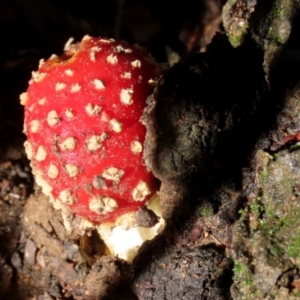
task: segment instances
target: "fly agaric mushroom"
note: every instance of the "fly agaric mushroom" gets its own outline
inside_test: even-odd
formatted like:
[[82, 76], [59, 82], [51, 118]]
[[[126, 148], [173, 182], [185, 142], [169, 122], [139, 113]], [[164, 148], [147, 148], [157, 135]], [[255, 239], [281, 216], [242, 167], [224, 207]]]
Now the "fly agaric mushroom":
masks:
[[[66, 220], [79, 215], [88, 226], [95, 226], [112, 253], [128, 260], [132, 260], [124, 251], [136, 252], [144, 239], [154, 237], [161, 222], [152, 228], [139, 228], [132, 219], [133, 213], [139, 210], [156, 197], [157, 183], [151, 172], [146, 168], [143, 159], [143, 146], [146, 130], [140, 119], [146, 106], [146, 99], [153, 90], [153, 81], [161, 74], [161, 68], [149, 54], [124, 42], [85, 36], [79, 44], [66, 43], [64, 54], [60, 57], [53, 55], [46, 61], [41, 61], [38, 71], [33, 72], [27, 92], [20, 96], [21, 102], [25, 107], [24, 131], [27, 136], [25, 147], [37, 184], [41, 186], [43, 193], [49, 196], [55, 207], [61, 209], [64, 213]], [[121, 249], [118, 243], [125, 244], [119, 238], [135, 239], [137, 235], [139, 240], [127, 249]], [[121, 235], [113, 236], [113, 229]]]

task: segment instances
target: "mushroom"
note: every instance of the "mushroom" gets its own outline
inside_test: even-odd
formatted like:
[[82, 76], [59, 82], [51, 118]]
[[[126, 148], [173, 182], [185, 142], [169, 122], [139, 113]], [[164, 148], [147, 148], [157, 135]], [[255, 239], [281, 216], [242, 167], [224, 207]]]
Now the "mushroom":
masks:
[[[86, 35], [79, 44], [67, 43], [62, 57], [52, 56], [41, 64], [30, 80], [27, 92], [21, 95], [21, 102], [25, 107], [25, 117], [24, 126], [27, 137], [25, 149], [35, 175], [37, 184], [41, 186], [42, 190], [65, 215], [65, 221], [74, 215], [81, 218], [89, 226], [96, 227], [112, 254], [131, 261], [144, 240], [153, 238], [164, 223], [162, 219], [152, 228], [139, 228], [133, 217], [136, 212], [146, 206], [160, 207], [157, 197], [158, 184], [152, 173], [146, 168], [143, 158], [143, 147], [146, 130], [140, 119], [146, 106], [146, 100], [153, 90], [153, 82], [161, 73], [160, 65], [154, 61], [150, 55], [138, 48], [131, 46], [126, 42], [118, 42], [111, 39], [93, 38]], [[152, 208], [161, 217], [159, 210]]]

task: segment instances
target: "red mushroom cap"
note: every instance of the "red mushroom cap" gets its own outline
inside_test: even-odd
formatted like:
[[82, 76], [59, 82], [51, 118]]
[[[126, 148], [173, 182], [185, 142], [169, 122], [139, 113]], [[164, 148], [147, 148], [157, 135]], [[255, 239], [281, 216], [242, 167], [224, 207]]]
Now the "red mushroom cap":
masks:
[[98, 38], [84, 37], [80, 44], [67, 44], [65, 52], [61, 57], [53, 56], [47, 61], [42, 61], [37, 72], [34, 72], [27, 92], [21, 95], [21, 103], [25, 105], [25, 118], [24, 129], [28, 139], [25, 143], [25, 148], [38, 184], [42, 186], [44, 193], [70, 207], [72, 212], [95, 223], [112, 221], [125, 213], [138, 210], [156, 193], [157, 184], [151, 172], [147, 170], [143, 161], [143, 146], [146, 130], [140, 122], [146, 103], [146, 99], [153, 90], [152, 80], [160, 75], [161, 69], [151, 56], [140, 49], [123, 42]]

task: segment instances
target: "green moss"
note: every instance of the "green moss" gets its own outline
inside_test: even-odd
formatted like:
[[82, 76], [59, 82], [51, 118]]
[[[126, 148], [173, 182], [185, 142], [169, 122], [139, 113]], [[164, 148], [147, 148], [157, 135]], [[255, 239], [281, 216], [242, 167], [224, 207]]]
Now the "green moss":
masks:
[[269, 254], [273, 256], [272, 260], [279, 261], [285, 264], [290, 262], [289, 261], [291, 257], [299, 267], [300, 265], [300, 217], [299, 208], [294, 208], [296, 209], [292, 209], [283, 216], [277, 219], [274, 215], [268, 218], [267, 223], [261, 229], [263, 235], [265, 239], [265, 243], [269, 251]]
[[300, 149], [300, 142], [298, 142], [292, 145], [291, 146], [289, 149], [291, 151], [295, 151]]
[[266, 206], [265, 207], [265, 217], [269, 219], [270, 218], [274, 218], [275, 216], [275, 211], [273, 207], [268, 205]]
[[263, 222], [264, 208], [263, 204], [261, 203], [261, 199], [260, 197], [256, 197], [254, 201], [249, 205], [249, 213], [251, 214], [250, 229], [253, 231], [257, 230]]
[[268, 30], [268, 38], [273, 38], [274, 36], [274, 30], [272, 26], [270, 26]]
[[287, 253], [289, 257], [294, 259], [299, 267], [300, 263], [300, 228], [298, 228], [291, 240], [288, 246]]
[[237, 47], [240, 46], [243, 41], [243, 35], [242, 33], [237, 35], [228, 34], [228, 37], [229, 41], [233, 47]]
[[284, 14], [283, 11], [281, 3], [281, 1], [279, 0], [275, 1], [274, 2], [273, 7], [268, 16], [269, 19], [272, 20], [279, 17], [283, 17]]
[[215, 213], [213, 213], [213, 208], [211, 207], [205, 207], [201, 209], [200, 214], [202, 217], [206, 217], [211, 216]]
[[278, 0], [273, 3], [273, 6], [269, 14], [267, 19], [268, 21], [269, 27], [267, 35], [267, 38], [273, 40], [278, 44], [282, 44], [283, 42], [282, 38], [278, 36], [277, 27], [278, 19], [282, 18], [284, 14], [281, 3], [282, 0]]
[[[296, 267], [300, 268], [300, 204], [298, 196], [299, 195], [297, 186], [300, 181], [300, 169], [299, 165], [293, 162], [300, 162], [300, 153], [299, 148], [294, 151], [283, 150], [279, 152], [275, 158], [265, 154], [262, 152], [257, 154], [257, 167], [255, 187], [256, 198], [251, 198], [251, 200], [245, 208], [240, 211], [241, 217], [238, 224], [235, 227], [235, 250], [239, 258], [234, 263], [234, 278], [233, 291], [234, 299], [238, 300], [253, 299], [264, 299], [264, 293], [268, 293], [269, 296], [274, 295], [274, 299], [278, 299], [278, 289], [275, 283], [278, 270], [282, 272], [280, 279], [280, 286], [287, 287], [290, 283], [290, 275], [283, 272]], [[291, 297], [285, 299], [293, 299], [294, 293]], [[263, 283], [259, 286], [257, 282]], [[269, 288], [269, 283], [271, 287], [272, 291]]]
[[268, 232], [271, 237], [274, 237], [278, 231], [286, 225], [286, 217], [284, 216], [276, 220], [275, 218], [271, 220], [270, 224], [270, 228], [269, 228]]
[[[252, 300], [257, 299], [257, 294], [258, 292], [255, 285], [255, 279], [253, 274], [249, 269], [246, 263], [244, 263], [240, 260], [235, 260], [234, 263], [234, 268], [233, 266], [235, 289], [236, 289], [240, 291], [246, 291], [247, 298], [248, 300]], [[246, 299], [242, 296], [244, 295], [239, 295], [241, 298], [238, 297], [237, 299]]]
[[266, 218], [266, 220], [264, 224], [260, 227], [260, 234], [265, 238], [260, 242], [264, 244], [260, 245], [263, 246], [268, 250], [267, 253], [269, 263], [281, 260], [281, 256], [285, 254], [284, 246], [280, 237], [278, 236], [280, 232], [285, 226], [286, 225], [285, 221], [285, 217], [279, 218], [279, 219], [275, 217], [275, 215], [271, 216], [273, 217]]
[[296, 291], [295, 296], [300, 297], [300, 291], [298, 292], [297, 293]]
[[287, 243], [287, 253], [288, 257], [294, 259], [297, 265], [300, 266], [300, 216], [299, 207], [298, 209], [292, 210], [292, 211], [288, 216], [287, 226], [287, 230], [282, 233], [282, 235], [286, 234], [286, 232], [288, 232], [290, 236], [288, 237], [290, 237]]
[[234, 273], [234, 280], [238, 282], [243, 285], [252, 285], [254, 280], [253, 276], [249, 270], [247, 265], [238, 260], [235, 260], [234, 263], [233, 271]]
[[269, 173], [267, 167], [265, 167], [258, 175], [259, 182], [262, 183], [266, 181], [266, 179], [267, 181], [269, 177]]
[[261, 205], [259, 203], [255, 202], [255, 203], [250, 204], [250, 208], [252, 213], [253, 213], [256, 218], [258, 218], [261, 213], [262, 209], [261, 210]]
[[267, 21], [268, 26], [270, 26], [267, 34], [267, 38], [271, 40], [277, 44], [277, 46], [283, 44], [287, 39], [290, 33], [289, 26], [283, 25], [287, 23], [291, 14], [292, 6], [291, 1], [285, 0], [276, 0], [273, 4], [270, 13], [268, 14]]
[[242, 220], [247, 214], [248, 213], [246, 209], [240, 209], [238, 212], [238, 213], [240, 216]]

